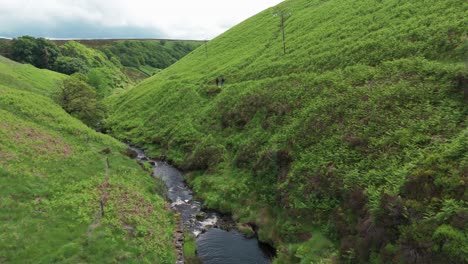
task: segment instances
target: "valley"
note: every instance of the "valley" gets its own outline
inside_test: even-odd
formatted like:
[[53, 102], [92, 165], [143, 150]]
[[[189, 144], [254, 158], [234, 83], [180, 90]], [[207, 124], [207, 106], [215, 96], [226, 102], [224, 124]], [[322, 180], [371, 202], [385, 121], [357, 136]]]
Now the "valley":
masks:
[[202, 263], [369, 263], [464, 263], [468, 261], [467, 203], [468, 139], [468, 4], [462, 0], [424, 1], [287, 0], [248, 19], [209, 41], [127, 40], [53, 41], [40, 38], [25, 37], [0, 41], [0, 133], [0, 226], [0, 263]]

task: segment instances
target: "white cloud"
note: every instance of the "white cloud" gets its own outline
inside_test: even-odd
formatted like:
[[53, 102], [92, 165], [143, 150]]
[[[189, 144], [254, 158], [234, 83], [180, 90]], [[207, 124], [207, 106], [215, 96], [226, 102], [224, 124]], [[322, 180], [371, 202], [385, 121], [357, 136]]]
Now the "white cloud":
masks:
[[283, 0], [265, 0], [261, 1], [243, 0], [199, 0], [195, 1], [189, 0], [91, 0], [0, 0], [0, 34], [14, 34], [16, 29], [26, 30], [28, 24], [34, 26], [35, 30], [41, 28], [53, 35], [53, 29], [61, 28], [63, 23], [72, 21], [76, 23], [90, 24], [104, 28], [144, 28], [164, 35], [159, 37], [193, 39], [205, 39], [212, 38], [238, 23], [255, 14], [282, 1]]

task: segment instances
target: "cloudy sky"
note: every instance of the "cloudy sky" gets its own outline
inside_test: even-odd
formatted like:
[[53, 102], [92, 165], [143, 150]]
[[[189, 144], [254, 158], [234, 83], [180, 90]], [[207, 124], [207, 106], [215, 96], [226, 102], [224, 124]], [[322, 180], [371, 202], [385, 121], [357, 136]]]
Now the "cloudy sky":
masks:
[[0, 0], [0, 36], [7, 37], [15, 37], [23, 35], [28, 35], [53, 38], [160, 38], [183, 39], [210, 39], [222, 33], [234, 25], [267, 8], [282, 2], [282, 0]]

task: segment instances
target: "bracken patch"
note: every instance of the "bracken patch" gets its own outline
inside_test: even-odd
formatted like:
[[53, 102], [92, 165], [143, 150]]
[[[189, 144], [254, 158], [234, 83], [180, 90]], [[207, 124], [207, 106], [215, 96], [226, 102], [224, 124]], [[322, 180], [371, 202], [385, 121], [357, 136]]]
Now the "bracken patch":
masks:
[[50, 155], [59, 155], [64, 157], [68, 157], [74, 152], [71, 146], [65, 143], [62, 139], [52, 135], [37, 128], [29, 127], [25, 127], [24, 125], [14, 124], [1, 124], [0, 129], [6, 134], [5, 136], [12, 139], [16, 146], [24, 147], [27, 146], [33, 153], [41, 156]]

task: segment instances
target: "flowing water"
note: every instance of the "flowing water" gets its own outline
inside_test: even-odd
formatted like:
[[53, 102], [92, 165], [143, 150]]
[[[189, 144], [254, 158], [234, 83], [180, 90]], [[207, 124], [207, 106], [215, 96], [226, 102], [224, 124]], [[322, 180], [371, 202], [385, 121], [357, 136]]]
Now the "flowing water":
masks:
[[[177, 211], [181, 216], [181, 224], [184, 230], [192, 233], [197, 237], [196, 241], [197, 247], [197, 256], [206, 264], [262, 264], [271, 263], [270, 259], [274, 254], [274, 250], [268, 246], [259, 242], [256, 238], [246, 238], [242, 235], [234, 228], [235, 224], [233, 220], [227, 216], [223, 216], [216, 212], [202, 210], [202, 204], [198, 201], [194, 200], [192, 191], [187, 185], [181, 172], [176, 169], [165, 162], [152, 160], [148, 159], [144, 152], [138, 148], [130, 147], [138, 153], [137, 161], [151, 163], [153, 168], [153, 176], [157, 177], [162, 179], [166, 185], [167, 189], [167, 196], [171, 203], [171, 209]], [[183, 263], [182, 251], [179, 246], [179, 257], [176, 263]]]

